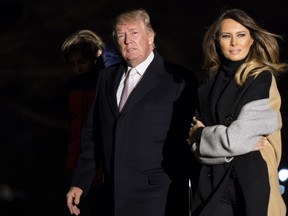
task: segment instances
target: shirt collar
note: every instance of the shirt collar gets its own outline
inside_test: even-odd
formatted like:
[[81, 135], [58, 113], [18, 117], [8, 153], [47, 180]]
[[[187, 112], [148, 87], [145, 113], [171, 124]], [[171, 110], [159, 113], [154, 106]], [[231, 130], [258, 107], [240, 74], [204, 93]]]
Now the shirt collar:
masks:
[[[144, 61], [140, 64], [135, 67], [136, 71], [137, 69], [138, 74], [140, 74], [142, 76], [146, 70], [148, 66], [149, 66], [152, 61], [154, 57], [154, 52], [152, 51]], [[127, 70], [128, 72], [131, 68], [132, 67], [128, 66], [128, 70]]]

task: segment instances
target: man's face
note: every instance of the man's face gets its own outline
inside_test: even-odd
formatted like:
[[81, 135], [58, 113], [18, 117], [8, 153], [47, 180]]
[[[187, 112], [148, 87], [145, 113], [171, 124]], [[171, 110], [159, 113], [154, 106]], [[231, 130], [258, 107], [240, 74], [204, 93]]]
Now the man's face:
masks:
[[130, 22], [118, 24], [116, 27], [116, 33], [119, 49], [123, 57], [132, 68], [143, 62], [148, 56], [153, 49], [154, 37], [154, 33], [147, 30], [142, 20], [136, 20]]
[[81, 52], [74, 52], [69, 56], [68, 61], [68, 63], [71, 65], [72, 69], [75, 73], [79, 75], [82, 74], [87, 73], [91, 71], [94, 65], [94, 59], [89, 59], [82, 56]]

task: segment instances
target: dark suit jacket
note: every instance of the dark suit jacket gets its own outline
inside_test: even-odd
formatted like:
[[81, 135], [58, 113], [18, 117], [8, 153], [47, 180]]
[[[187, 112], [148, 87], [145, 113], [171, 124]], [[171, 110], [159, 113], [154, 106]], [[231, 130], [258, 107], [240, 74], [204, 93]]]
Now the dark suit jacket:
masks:
[[105, 181], [110, 194], [109, 209], [114, 209], [116, 216], [164, 216], [168, 215], [181, 216], [188, 216], [188, 178], [195, 176], [196, 170], [192, 167], [197, 165], [186, 141], [190, 125], [195, 109], [197, 101], [197, 82], [193, 73], [177, 65], [164, 61], [158, 53], [154, 51], [155, 56], [138, 85], [134, 89], [120, 114], [117, 104], [116, 93], [121, 77], [127, 67], [125, 62], [117, 64], [102, 71], [99, 81], [94, 113], [94, 121], [87, 124], [83, 132], [82, 152], [75, 172], [73, 184], [87, 191], [92, 180], [95, 163], [93, 151], [92, 132], [95, 137], [95, 148], [96, 158], [100, 151], [104, 155]]

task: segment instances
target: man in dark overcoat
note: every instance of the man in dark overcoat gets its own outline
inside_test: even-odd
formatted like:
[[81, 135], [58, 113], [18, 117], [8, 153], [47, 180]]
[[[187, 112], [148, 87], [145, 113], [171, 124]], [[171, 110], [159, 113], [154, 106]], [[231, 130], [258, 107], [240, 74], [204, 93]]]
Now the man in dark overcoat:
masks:
[[[102, 71], [99, 78], [97, 93], [93, 112], [82, 134], [82, 153], [79, 158], [74, 174], [73, 182], [67, 196], [67, 203], [70, 213], [79, 214], [78, 205], [82, 194], [86, 194], [93, 178], [98, 155], [103, 155], [104, 161], [106, 196], [107, 211], [106, 216], [189, 216], [189, 178], [197, 177], [196, 162], [186, 142], [187, 135], [197, 102], [197, 81], [192, 72], [182, 67], [164, 60], [154, 48], [154, 42], [155, 32], [151, 25], [149, 16], [145, 10], [140, 9], [122, 13], [115, 20], [113, 35], [120, 51], [125, 61], [114, 65]], [[126, 89], [127, 85], [134, 87], [124, 105], [122, 100], [126, 97]], [[132, 69], [135, 74], [131, 77]]]

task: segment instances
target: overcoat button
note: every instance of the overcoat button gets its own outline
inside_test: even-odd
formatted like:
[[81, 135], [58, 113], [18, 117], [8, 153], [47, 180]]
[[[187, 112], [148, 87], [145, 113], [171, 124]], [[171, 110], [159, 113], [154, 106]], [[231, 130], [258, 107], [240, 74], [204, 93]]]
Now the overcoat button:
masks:
[[229, 114], [225, 117], [226, 121], [232, 121], [233, 119], [233, 115], [231, 114]]

